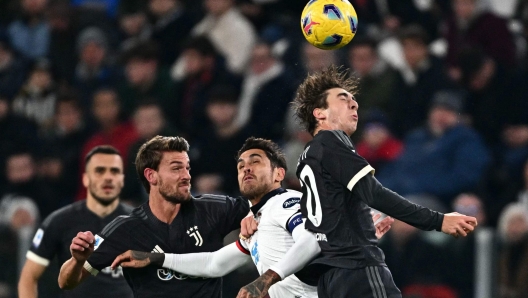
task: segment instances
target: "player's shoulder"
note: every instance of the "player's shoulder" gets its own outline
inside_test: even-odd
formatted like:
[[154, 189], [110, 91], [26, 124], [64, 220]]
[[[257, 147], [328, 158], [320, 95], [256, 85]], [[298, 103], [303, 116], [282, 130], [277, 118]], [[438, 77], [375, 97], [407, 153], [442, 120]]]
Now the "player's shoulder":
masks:
[[86, 206], [85, 199], [65, 206], [54, 211], [45, 218], [42, 223], [42, 227], [45, 228], [56, 224], [60, 226], [64, 226], [63, 223], [67, 223], [71, 221], [72, 218], [76, 218], [87, 208]]
[[285, 189], [285, 192], [280, 193], [272, 197], [268, 202], [270, 204], [270, 208], [277, 210], [297, 208], [300, 202], [302, 195], [299, 191], [289, 189]]
[[147, 221], [148, 217], [143, 204], [141, 206], [134, 208], [127, 214], [119, 215], [109, 223], [103, 228], [100, 234], [106, 237], [110, 236], [112, 234], [116, 231], [121, 231], [119, 232], [127, 231], [131, 231], [135, 229]]
[[248, 205], [249, 209], [248, 201], [240, 197], [233, 197], [225, 195], [207, 194], [203, 194], [201, 195], [195, 196], [192, 200], [195, 206], [199, 208], [212, 208], [216, 209], [219, 208], [223, 208], [220, 206], [224, 206], [227, 208], [236, 205], [241, 204]]

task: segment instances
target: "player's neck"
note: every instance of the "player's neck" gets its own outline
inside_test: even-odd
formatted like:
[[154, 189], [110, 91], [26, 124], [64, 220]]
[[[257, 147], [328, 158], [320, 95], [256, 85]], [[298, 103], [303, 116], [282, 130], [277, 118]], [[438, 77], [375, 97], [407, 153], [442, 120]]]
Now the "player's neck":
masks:
[[157, 196], [155, 194], [151, 194], [149, 198], [149, 205], [153, 215], [161, 221], [165, 223], [170, 224], [174, 219], [177, 215], [180, 209], [181, 204], [177, 203], [173, 203], [168, 201], [164, 199], [161, 195]]
[[104, 205], [98, 202], [95, 198], [88, 196], [87, 200], [86, 201], [87, 208], [98, 216], [102, 218], [103, 218], [110, 214], [116, 209], [119, 204], [119, 199], [114, 200], [113, 202], [108, 205]]

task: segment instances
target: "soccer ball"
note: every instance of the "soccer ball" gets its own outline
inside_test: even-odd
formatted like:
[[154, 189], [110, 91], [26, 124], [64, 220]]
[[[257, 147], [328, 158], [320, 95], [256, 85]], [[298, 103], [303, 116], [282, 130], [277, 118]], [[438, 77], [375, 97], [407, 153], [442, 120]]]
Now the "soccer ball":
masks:
[[330, 50], [341, 48], [350, 42], [356, 33], [358, 24], [357, 15], [353, 6], [348, 0], [310, 0], [306, 5], [301, 16], [301, 26], [304, 36], [309, 43], [321, 49]]

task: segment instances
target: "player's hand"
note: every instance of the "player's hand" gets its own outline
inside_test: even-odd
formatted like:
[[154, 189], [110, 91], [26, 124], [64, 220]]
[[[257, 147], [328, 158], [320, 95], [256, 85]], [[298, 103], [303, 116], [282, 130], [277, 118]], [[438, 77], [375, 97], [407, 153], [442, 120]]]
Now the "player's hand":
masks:
[[[391, 224], [395, 221], [392, 217], [388, 216], [376, 224], [375, 225], [376, 231], [376, 235], [377, 239], [381, 239], [391, 228]], [[376, 213], [378, 214], [373, 215], [372, 219], [374, 223], [381, 217], [381, 213]]]
[[251, 283], [241, 288], [236, 298], [269, 298], [268, 291], [271, 286], [275, 283], [281, 280], [280, 276], [272, 270], [268, 270], [254, 281]]
[[249, 238], [256, 232], [258, 228], [258, 224], [256, 220], [254, 219], [253, 215], [250, 215], [246, 217], [241, 221], [241, 230], [240, 235], [239, 235], [242, 240], [245, 240]]
[[80, 232], [72, 239], [72, 243], [70, 246], [70, 251], [72, 256], [76, 261], [84, 263], [89, 257], [93, 253], [94, 247], [95, 238], [93, 234], [89, 231], [85, 232]]
[[115, 258], [115, 259], [111, 265], [111, 268], [114, 269], [119, 266], [123, 267], [138, 268], [142, 268], [147, 266], [151, 264], [151, 259], [150, 257], [151, 253], [131, 250], [129, 250]]
[[456, 238], [460, 236], [465, 237], [474, 230], [477, 225], [478, 225], [477, 221], [475, 217], [467, 216], [456, 212], [452, 212], [444, 215], [442, 226], [442, 232], [450, 235], [456, 237]]

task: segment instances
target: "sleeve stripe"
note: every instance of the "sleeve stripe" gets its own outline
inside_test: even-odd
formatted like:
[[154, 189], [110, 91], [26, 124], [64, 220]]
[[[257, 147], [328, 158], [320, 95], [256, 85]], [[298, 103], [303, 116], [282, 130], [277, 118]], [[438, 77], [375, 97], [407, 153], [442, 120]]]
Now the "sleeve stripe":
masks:
[[288, 220], [287, 225], [287, 229], [291, 234], [295, 228], [299, 225], [303, 223], [302, 218], [302, 214], [299, 212], [295, 214]]
[[351, 179], [347, 185], [347, 187], [351, 192], [353, 188], [358, 181], [365, 176], [370, 173], [374, 173], [374, 171], [375, 171], [373, 167], [369, 165], [367, 165], [361, 170]]
[[96, 269], [91, 266], [88, 262], [89, 261], [86, 261], [83, 266], [83, 268], [87, 270], [88, 272], [94, 276], [96, 276], [99, 272], [100, 271]]
[[129, 216], [122, 215], [120, 216], [119, 216], [110, 223], [101, 231], [100, 235], [107, 237], [111, 235], [114, 231], [117, 228], [126, 222], [135, 219]]
[[236, 245], [239, 250], [243, 253], [249, 255], [250, 255], [250, 252], [244, 247], [243, 246], [240, 242], [240, 239], [236, 241]]
[[48, 266], [50, 262], [49, 260], [38, 255], [31, 251], [27, 251], [26, 256], [26, 258], [38, 264], [46, 267]]

